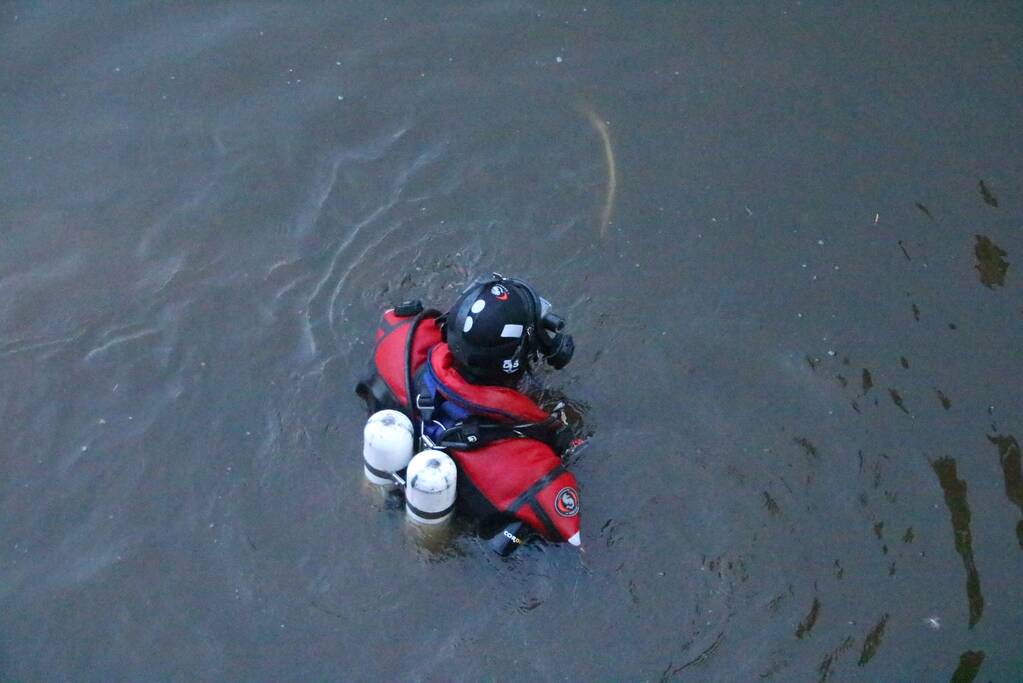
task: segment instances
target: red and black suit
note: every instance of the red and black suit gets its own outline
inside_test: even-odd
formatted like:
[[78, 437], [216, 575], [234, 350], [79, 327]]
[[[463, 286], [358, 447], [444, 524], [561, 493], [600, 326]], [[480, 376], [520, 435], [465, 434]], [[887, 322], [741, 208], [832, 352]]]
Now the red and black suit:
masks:
[[[357, 385], [357, 393], [366, 400], [371, 412], [392, 407], [410, 413], [406, 376], [406, 356], [409, 360], [413, 397], [423, 422], [423, 433], [450, 454], [459, 469], [458, 498], [460, 507], [479, 519], [500, 515], [518, 518], [551, 541], [579, 542], [578, 491], [575, 476], [565, 470], [556, 449], [560, 449], [552, 417], [527, 396], [510, 388], [470, 383], [459, 374], [447, 344], [442, 341], [440, 328], [435, 317], [424, 317], [416, 321], [411, 317], [399, 317], [392, 308], [384, 313], [377, 331], [370, 377]], [[414, 336], [409, 346], [409, 331], [414, 328]]]

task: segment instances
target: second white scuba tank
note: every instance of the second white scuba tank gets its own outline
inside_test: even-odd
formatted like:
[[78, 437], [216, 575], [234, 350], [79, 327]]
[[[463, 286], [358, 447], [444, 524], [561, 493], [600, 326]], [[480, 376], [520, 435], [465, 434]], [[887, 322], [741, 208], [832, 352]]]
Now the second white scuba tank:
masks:
[[405, 468], [413, 455], [413, 427], [409, 418], [404, 414], [395, 410], [383, 410], [373, 414], [366, 423], [364, 430], [364, 472], [367, 480], [376, 485], [392, 488], [396, 487], [396, 481], [391, 475]]
[[407, 465], [405, 495], [407, 516], [411, 521], [418, 524], [440, 524], [449, 520], [453, 514], [456, 494], [457, 468], [451, 457], [439, 450], [427, 449], [415, 455]]

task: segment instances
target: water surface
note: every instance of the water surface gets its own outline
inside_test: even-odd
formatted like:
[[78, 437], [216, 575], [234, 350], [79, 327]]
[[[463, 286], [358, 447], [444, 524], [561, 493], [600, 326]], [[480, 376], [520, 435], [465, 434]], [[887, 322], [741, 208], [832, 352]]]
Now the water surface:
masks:
[[[1022, 679], [1021, 338], [1023, 12], [1017, 3], [818, 7], [800, 5], [500, 3], [5, 3], [0, 13], [0, 577], [0, 678], [11, 680], [384, 680], [1010, 681]], [[593, 445], [573, 466], [581, 483], [585, 551], [537, 545], [502, 561], [466, 532], [441, 545], [421, 541], [396, 510], [363, 484], [359, 459], [362, 409], [350, 389], [364, 368], [378, 311], [406, 297], [446, 306], [470, 277], [494, 269], [528, 279], [567, 316], [579, 350], [567, 370], [542, 375], [549, 389], [567, 395]]]

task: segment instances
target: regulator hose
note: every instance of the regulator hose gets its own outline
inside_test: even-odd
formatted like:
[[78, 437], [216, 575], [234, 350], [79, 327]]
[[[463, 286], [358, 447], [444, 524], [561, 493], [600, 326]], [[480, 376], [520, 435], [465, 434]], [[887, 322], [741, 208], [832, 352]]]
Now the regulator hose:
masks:
[[421, 442], [423, 425], [418, 413], [416, 398], [413, 392], [412, 353], [415, 334], [417, 327], [424, 318], [440, 316], [440, 312], [435, 309], [426, 309], [418, 312], [410, 325], [409, 332], [406, 340], [404, 356], [404, 373], [406, 397], [408, 402], [408, 413], [413, 425], [413, 444], [414, 452], [421, 450]]

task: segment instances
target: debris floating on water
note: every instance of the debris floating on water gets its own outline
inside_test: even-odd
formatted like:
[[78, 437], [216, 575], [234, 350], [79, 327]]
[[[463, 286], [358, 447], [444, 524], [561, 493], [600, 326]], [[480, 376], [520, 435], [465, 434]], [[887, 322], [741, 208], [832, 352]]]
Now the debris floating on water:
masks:
[[991, 241], [988, 237], [977, 234], [974, 252], [978, 262], [975, 267], [979, 274], [981, 283], [992, 290], [996, 286], [1004, 286], [1006, 274], [1010, 264], [1005, 258], [1009, 254]]
[[610, 221], [616, 189], [616, 166], [607, 123], [591, 110], [583, 108], [583, 112], [600, 135], [603, 143], [608, 171], [608, 180], [604, 206], [601, 214], [600, 237], [605, 237]]

